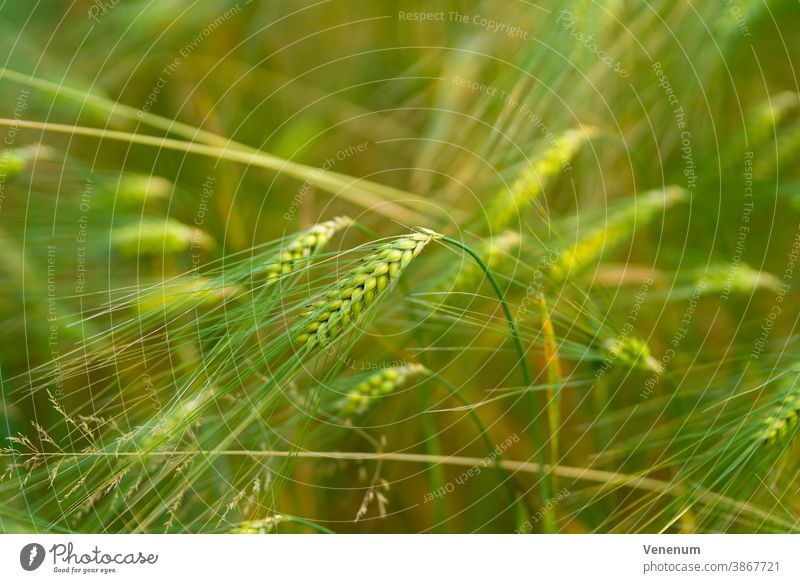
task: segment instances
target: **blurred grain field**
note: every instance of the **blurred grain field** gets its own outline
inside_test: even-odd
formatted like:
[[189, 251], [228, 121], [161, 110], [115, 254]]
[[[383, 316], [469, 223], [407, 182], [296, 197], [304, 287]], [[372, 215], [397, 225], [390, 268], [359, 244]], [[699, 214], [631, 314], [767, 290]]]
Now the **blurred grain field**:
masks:
[[799, 524], [800, 360], [797, 338], [800, 241], [800, 91], [794, 65], [800, 50], [800, 6], [795, 0], [490, 2], [97, 1], [0, 3], [0, 135], [0, 389], [0, 532], [464, 533], [796, 532]]

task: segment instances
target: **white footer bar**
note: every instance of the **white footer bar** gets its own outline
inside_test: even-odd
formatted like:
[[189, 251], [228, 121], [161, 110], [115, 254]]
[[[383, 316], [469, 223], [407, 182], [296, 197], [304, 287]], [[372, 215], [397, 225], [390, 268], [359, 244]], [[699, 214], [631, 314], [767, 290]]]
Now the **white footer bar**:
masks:
[[287, 535], [5, 535], [0, 536], [0, 581], [105, 581], [114, 582], [185, 581], [187, 576], [203, 577], [197, 581], [252, 581], [387, 582], [420, 583], [439, 580], [488, 583], [494, 581], [576, 581], [579, 576], [594, 581], [756, 581], [761, 582], [800, 581], [800, 536], [788, 535], [400, 535], [361, 536]]

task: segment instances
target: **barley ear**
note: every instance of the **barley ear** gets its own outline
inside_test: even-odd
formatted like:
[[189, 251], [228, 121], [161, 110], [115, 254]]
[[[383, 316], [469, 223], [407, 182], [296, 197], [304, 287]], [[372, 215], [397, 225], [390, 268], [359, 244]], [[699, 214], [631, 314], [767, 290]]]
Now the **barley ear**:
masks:
[[334, 289], [326, 294], [324, 298], [314, 303], [305, 314], [296, 337], [297, 342], [305, 344], [308, 350], [327, 345], [348, 330], [365, 315], [367, 311], [386, 295], [387, 291], [397, 282], [405, 269], [424, 249], [431, 241], [442, 238], [440, 234], [424, 229], [417, 232], [394, 239], [379, 245], [345, 276], [339, 279]]
[[793, 393], [786, 398], [784, 402], [774, 408], [769, 415], [763, 422], [763, 426], [759, 434], [759, 439], [761, 443], [768, 445], [774, 445], [780, 442], [789, 441], [794, 437], [796, 428], [800, 419], [800, 389], [796, 389]]
[[164, 199], [168, 197], [173, 189], [173, 184], [165, 178], [158, 176], [134, 173], [124, 175], [120, 180], [117, 192], [117, 199], [123, 203], [132, 204], [136, 203], [140, 204], [145, 201], [156, 199]]
[[268, 282], [274, 282], [282, 276], [291, 273], [297, 269], [301, 263], [314, 254], [320, 252], [337, 232], [353, 224], [352, 219], [346, 216], [340, 216], [333, 219], [317, 224], [306, 230], [298, 233], [292, 237], [276, 256], [269, 260], [265, 267]]
[[393, 367], [388, 367], [369, 376], [359, 383], [346, 394], [345, 398], [338, 402], [336, 407], [340, 413], [346, 416], [356, 415], [365, 413], [376, 398], [394, 393], [414, 378], [424, 373], [428, 370], [421, 364], [414, 363]]
[[490, 226], [493, 232], [498, 232], [507, 227], [520, 212], [543, 194], [545, 188], [549, 182], [568, 170], [570, 163], [584, 145], [599, 134], [599, 129], [589, 126], [583, 126], [562, 132], [550, 147], [534, 157], [529, 166], [522, 170], [512, 184], [499, 192], [489, 201], [487, 211]]
[[627, 369], [640, 369], [649, 371], [659, 375], [664, 374], [664, 366], [659, 360], [652, 356], [650, 348], [645, 342], [636, 338], [629, 336], [624, 336], [617, 338], [608, 338], [603, 343], [603, 347], [607, 351], [606, 362], [615, 363]]
[[206, 233], [195, 227], [190, 226], [173, 219], [160, 219], [146, 218], [138, 222], [117, 228], [112, 231], [111, 240], [113, 246], [122, 254], [128, 256], [140, 256], [169, 254], [183, 252], [194, 246], [210, 250], [215, 244], [213, 239]]
[[601, 260], [603, 256], [610, 253], [636, 233], [637, 229], [641, 230], [668, 208], [677, 203], [688, 199], [688, 193], [680, 187], [671, 186], [647, 192], [625, 201], [622, 208], [611, 210], [605, 224], [598, 228], [590, 229], [586, 234], [581, 234], [579, 240], [571, 247], [561, 251], [558, 261], [550, 270], [550, 277], [556, 282], [561, 282], [578, 275]]
[[18, 148], [4, 149], [0, 155], [0, 180], [12, 177], [26, 170], [33, 161], [39, 159], [48, 159], [53, 157], [53, 152], [51, 148], [40, 144], [32, 144], [34, 145], [25, 146]]

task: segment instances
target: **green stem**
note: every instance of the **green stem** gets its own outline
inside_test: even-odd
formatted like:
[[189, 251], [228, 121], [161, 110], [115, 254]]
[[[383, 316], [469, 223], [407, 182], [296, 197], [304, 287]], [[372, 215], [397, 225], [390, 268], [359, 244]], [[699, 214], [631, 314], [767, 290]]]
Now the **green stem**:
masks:
[[323, 526], [307, 520], [298, 517], [286, 515], [282, 515], [285, 521], [305, 526], [312, 529], [325, 534], [337, 534], [333, 531]]
[[95, 138], [101, 140], [110, 140], [209, 157], [218, 160], [226, 160], [266, 169], [310, 183], [329, 193], [362, 207], [366, 206], [391, 219], [407, 222], [416, 222], [423, 217], [397, 200], [411, 200], [414, 195], [400, 191], [397, 195], [386, 191], [389, 187], [357, 180], [346, 175], [333, 172], [321, 173], [317, 168], [285, 160], [259, 150], [240, 147], [226, 147], [129, 132], [74, 125], [5, 118], [0, 118], [0, 127], [14, 127]]
[[[426, 453], [430, 455], [441, 455], [443, 451], [441, 445], [441, 441], [436, 430], [436, 426], [431, 417], [424, 415], [421, 422], [425, 439], [424, 444]], [[446, 483], [444, 470], [441, 465], [430, 464], [426, 478], [431, 492], [441, 491]], [[445, 499], [441, 497], [434, 501], [434, 520], [437, 525], [438, 532], [446, 532], [446, 522], [448, 514]], [[357, 221], [353, 221], [352, 227], [372, 240], [378, 240], [382, 237], [373, 230]], [[420, 409], [424, 411], [430, 408], [430, 403], [428, 393], [423, 391], [419, 393]], [[405, 279], [401, 278], [398, 283], [405, 297], [410, 296], [411, 291]], [[420, 346], [424, 345], [419, 326], [414, 326], [414, 332]], [[424, 350], [420, 357], [420, 363], [427, 367]]]
[[454, 397], [465, 406], [469, 407], [467, 411], [477, 428], [490, 456], [494, 455], [494, 465], [500, 474], [501, 482], [506, 490], [508, 495], [511, 509], [518, 503], [510, 482], [511, 478], [503, 469], [501, 461], [501, 454], [495, 454], [495, 445], [489, 437], [487, 429], [475, 411], [470, 407], [471, 403], [461, 393], [458, 388], [445, 378], [431, 370], [426, 370], [427, 374], [434, 380], [443, 386]]
[[[474, 250], [462, 242], [444, 235], [441, 240], [469, 254], [484, 273], [495, 291], [509, 325], [512, 338], [518, 353], [518, 359], [521, 369], [524, 385], [528, 387], [532, 386], [532, 378], [526, 357], [526, 353], [519, 334], [518, 326], [512, 315], [510, 308], [497, 281], [486, 264]], [[532, 428], [534, 440], [535, 456], [540, 466], [545, 467], [543, 436], [539, 411], [534, 396], [530, 391], [526, 391], [528, 406], [530, 411]], [[542, 507], [546, 507], [550, 499], [550, 485], [549, 480], [543, 479], [540, 490]], [[550, 533], [555, 531], [555, 525], [546, 520], [545, 525], [545, 531]]]
[[474, 250], [465, 244], [457, 240], [447, 236], [443, 236], [441, 240], [462, 250], [469, 254], [483, 271], [494, 289], [509, 325], [511, 334], [518, 354], [524, 384], [528, 387], [532, 385], [532, 376], [527, 362], [525, 350], [520, 337], [517, 324], [512, 315], [503, 293], [493, 275], [486, 264]]

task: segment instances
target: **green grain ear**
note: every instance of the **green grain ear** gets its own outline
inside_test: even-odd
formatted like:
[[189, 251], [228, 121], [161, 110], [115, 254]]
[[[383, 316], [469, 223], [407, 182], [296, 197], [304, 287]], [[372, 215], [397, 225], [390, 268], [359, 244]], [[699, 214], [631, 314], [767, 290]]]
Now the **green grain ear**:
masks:
[[111, 242], [114, 248], [124, 255], [130, 257], [181, 253], [195, 246], [204, 249], [211, 249], [216, 244], [211, 236], [197, 228], [185, 224], [173, 219], [162, 220], [150, 218], [145, 218], [139, 222], [123, 226], [113, 230], [111, 236]]
[[337, 282], [332, 290], [327, 293], [324, 298], [314, 303], [304, 316], [300, 331], [296, 338], [297, 342], [305, 345], [308, 350], [327, 345], [351, 328], [357, 321], [364, 314], [383, 297], [386, 292], [400, 277], [406, 268], [425, 248], [431, 241], [441, 238], [439, 234], [426, 230], [420, 231], [379, 244], [372, 252], [363, 258], [360, 265], [354, 268]]
[[511, 224], [516, 216], [520, 216], [525, 210], [543, 194], [546, 187], [561, 174], [568, 170], [572, 161], [584, 145], [596, 137], [600, 132], [595, 128], [587, 125], [564, 131], [544, 150], [536, 154], [508, 187], [501, 190], [487, 203], [487, 215], [492, 232], [500, 232]]
[[771, 446], [781, 443], [787, 444], [795, 437], [798, 424], [798, 420], [800, 420], [800, 388], [795, 388], [793, 392], [786, 397], [785, 401], [772, 409], [767, 417], [763, 420], [762, 427], [758, 435], [758, 440], [762, 443]]
[[386, 368], [370, 375], [362, 380], [354, 387], [348, 391], [344, 399], [337, 403], [336, 407], [339, 413], [345, 416], [359, 415], [365, 413], [376, 399], [393, 393], [402, 388], [410, 381], [426, 372], [425, 366], [414, 363], [405, 365]]
[[315, 225], [310, 228], [295, 235], [286, 243], [274, 257], [267, 261], [263, 268], [266, 272], [267, 282], [274, 282], [284, 275], [290, 274], [303, 266], [311, 256], [321, 251], [336, 233], [352, 225], [353, 221], [348, 217], [342, 216]]
[[687, 200], [688, 196], [684, 189], [672, 186], [662, 189], [653, 190], [627, 199], [616, 208], [609, 211], [606, 218], [601, 226], [588, 229], [578, 235], [578, 239], [572, 246], [561, 251], [558, 260], [551, 270], [550, 275], [554, 281], [561, 282], [578, 276], [630, 239], [637, 231], [646, 227], [658, 216], [676, 203]]
[[0, 153], [0, 181], [17, 175], [23, 172], [30, 167], [31, 163], [38, 159], [48, 159], [53, 157], [53, 153], [52, 148], [39, 144], [15, 148], [7, 148]]

